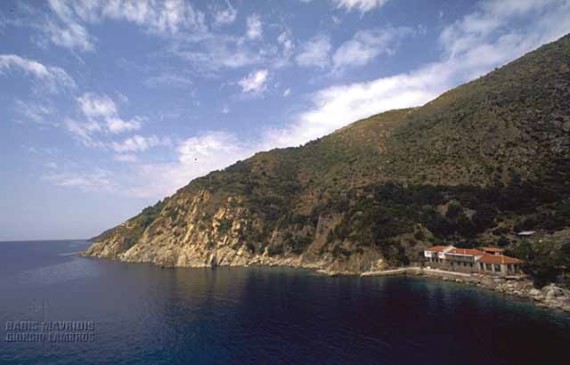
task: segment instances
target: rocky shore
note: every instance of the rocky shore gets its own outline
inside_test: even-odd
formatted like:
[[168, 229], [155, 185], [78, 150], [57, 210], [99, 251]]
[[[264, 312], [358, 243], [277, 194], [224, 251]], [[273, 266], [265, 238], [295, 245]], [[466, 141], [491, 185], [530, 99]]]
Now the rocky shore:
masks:
[[[204, 267], [227, 266], [239, 267], [250, 266], [287, 267], [308, 269], [327, 276], [358, 275], [362, 277], [374, 276], [411, 275], [469, 284], [488, 289], [508, 295], [527, 299], [533, 301], [537, 306], [561, 310], [570, 313], [570, 291], [552, 284], [539, 289], [534, 288], [531, 281], [524, 277], [512, 277], [508, 278], [477, 274], [469, 274], [416, 266], [393, 269], [386, 269], [381, 259], [369, 266], [373, 269], [363, 272], [358, 270], [360, 263], [352, 263], [352, 265], [337, 265], [333, 262], [325, 260], [303, 260], [299, 257], [284, 257], [274, 258], [266, 255], [249, 257], [231, 252], [217, 252], [211, 253], [204, 259], [187, 262], [183, 265], [162, 264], [160, 260], [153, 258], [142, 259], [138, 256], [127, 257], [123, 255], [118, 256], [119, 260], [125, 262], [153, 263], [162, 267]], [[91, 247], [90, 251], [79, 253], [80, 256], [91, 257], [110, 258], [104, 256], [94, 255]]]
[[360, 276], [378, 276], [401, 275], [409, 275], [427, 277], [448, 281], [463, 283], [492, 290], [501, 293], [530, 300], [540, 307], [550, 308], [570, 312], [570, 290], [565, 289], [552, 284], [546, 286], [540, 289], [535, 288], [530, 280], [524, 277], [517, 277], [507, 278], [476, 274], [467, 274], [420, 267], [410, 267], [391, 270], [364, 273]]

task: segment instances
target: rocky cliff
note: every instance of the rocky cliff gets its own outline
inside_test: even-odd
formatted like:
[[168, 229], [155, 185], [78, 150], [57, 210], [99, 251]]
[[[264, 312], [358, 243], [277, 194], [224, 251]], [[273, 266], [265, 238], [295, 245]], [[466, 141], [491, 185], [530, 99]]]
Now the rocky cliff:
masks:
[[352, 124], [330, 135], [297, 148], [280, 149], [262, 153], [193, 181], [173, 195], [144, 210], [137, 216], [95, 238], [86, 255], [136, 262], [150, 262], [166, 266], [267, 265], [287, 265], [315, 268], [332, 272], [355, 273], [409, 264], [420, 260], [422, 249], [435, 243], [451, 242], [468, 246], [480, 243], [501, 245], [512, 250], [517, 249], [516, 230], [532, 229], [549, 234], [570, 227], [570, 35], [545, 46], [484, 77], [450, 91], [422, 107], [388, 112]]

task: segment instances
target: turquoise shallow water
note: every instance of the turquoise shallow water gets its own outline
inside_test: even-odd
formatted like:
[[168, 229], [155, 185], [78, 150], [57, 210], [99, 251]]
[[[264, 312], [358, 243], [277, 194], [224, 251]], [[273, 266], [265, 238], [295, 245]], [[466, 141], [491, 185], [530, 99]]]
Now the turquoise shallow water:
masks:
[[[274, 268], [165, 269], [143, 264], [128, 264], [76, 257], [71, 253], [86, 248], [88, 243], [80, 241], [0, 243], [0, 364], [229, 364], [271, 363], [302, 364], [547, 364], [566, 363], [570, 338], [570, 317], [566, 314], [540, 309], [527, 302], [514, 300], [492, 292], [441, 281], [400, 277], [327, 277], [301, 270]], [[31, 342], [14, 342], [14, 329], [7, 324], [20, 322], [47, 323], [66, 321], [92, 323], [89, 340], [71, 342], [60, 336], [51, 341]], [[53, 328], [42, 332], [54, 333]]]

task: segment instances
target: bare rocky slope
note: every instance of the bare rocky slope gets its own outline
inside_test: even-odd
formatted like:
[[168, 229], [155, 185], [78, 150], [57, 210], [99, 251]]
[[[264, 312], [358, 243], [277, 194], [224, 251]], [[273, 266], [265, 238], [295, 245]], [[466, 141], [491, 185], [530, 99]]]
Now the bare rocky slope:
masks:
[[[570, 36], [565, 36], [479, 79], [447, 92], [423, 107], [386, 112], [354, 123], [327, 136], [297, 148], [279, 149], [260, 153], [225, 169], [194, 180], [173, 195], [144, 210], [138, 215], [93, 239], [95, 243], [83, 254], [132, 262], [152, 262], [160, 265], [196, 267], [218, 265], [285, 265], [315, 268], [331, 272], [354, 273], [386, 269], [419, 261], [424, 247], [449, 242], [466, 247], [481, 244], [500, 245], [530, 262], [542, 260], [546, 253], [557, 255], [554, 267], [563, 267], [570, 259], [570, 235], [565, 234], [570, 224]], [[525, 229], [535, 229], [542, 241], [518, 241], [514, 232]]]

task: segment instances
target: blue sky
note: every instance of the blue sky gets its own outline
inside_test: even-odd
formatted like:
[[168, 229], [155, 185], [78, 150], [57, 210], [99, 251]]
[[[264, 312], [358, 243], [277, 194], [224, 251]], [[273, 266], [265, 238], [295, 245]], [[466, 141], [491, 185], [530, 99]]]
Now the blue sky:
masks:
[[7, 0], [0, 4], [0, 240], [76, 238], [90, 237], [121, 222], [199, 176], [270, 148], [301, 145], [356, 120], [389, 109], [422, 105], [449, 88], [475, 78], [547, 42], [553, 41], [570, 31], [570, 0], [435, 1], [415, 0], [265, 0], [165, 1], [77, 0], [25, 1]]

